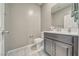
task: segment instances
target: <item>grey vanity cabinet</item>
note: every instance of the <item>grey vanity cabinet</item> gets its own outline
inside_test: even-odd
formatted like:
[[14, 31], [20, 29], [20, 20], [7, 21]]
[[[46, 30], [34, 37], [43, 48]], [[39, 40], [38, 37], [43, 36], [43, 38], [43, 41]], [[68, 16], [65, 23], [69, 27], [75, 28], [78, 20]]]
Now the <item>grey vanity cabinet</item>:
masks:
[[72, 54], [72, 48], [71, 50], [72, 46], [58, 42], [45, 38], [45, 50], [49, 55], [54, 56], [69, 56], [67, 55], [71, 56]]
[[69, 35], [71, 36], [67, 35], [56, 34], [48, 33], [44, 33], [44, 49], [47, 54], [53, 56], [77, 56], [78, 54], [78, 37], [77, 36], [73, 36]]

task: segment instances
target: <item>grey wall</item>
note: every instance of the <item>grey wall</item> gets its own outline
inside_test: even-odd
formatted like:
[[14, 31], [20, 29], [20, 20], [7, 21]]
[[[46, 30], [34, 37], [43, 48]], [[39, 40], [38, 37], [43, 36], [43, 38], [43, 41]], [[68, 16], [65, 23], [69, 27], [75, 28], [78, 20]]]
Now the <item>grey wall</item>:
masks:
[[[41, 30], [40, 32], [41, 27], [40, 26], [41, 18], [40, 14], [41, 16], [40, 6], [39, 6], [35, 4], [26, 4], [22, 3], [24, 4], [20, 3], [22, 4], [19, 3], [17, 4], [6, 4], [6, 12], [5, 23], [5, 27], [7, 31], [8, 29], [9, 33], [10, 34], [6, 35], [5, 45], [6, 47], [6, 52], [10, 50], [24, 46], [29, 44], [32, 43], [34, 38], [40, 37], [40, 34]], [[33, 15], [31, 15], [27, 14], [29, 13], [29, 10], [34, 10], [33, 11]], [[31, 14], [32, 14], [32, 11], [30, 13]]]
[[51, 8], [57, 3], [46, 3], [45, 5], [44, 3], [42, 7], [41, 5], [41, 31], [49, 30], [49, 26], [50, 27], [52, 23], [51, 12]]

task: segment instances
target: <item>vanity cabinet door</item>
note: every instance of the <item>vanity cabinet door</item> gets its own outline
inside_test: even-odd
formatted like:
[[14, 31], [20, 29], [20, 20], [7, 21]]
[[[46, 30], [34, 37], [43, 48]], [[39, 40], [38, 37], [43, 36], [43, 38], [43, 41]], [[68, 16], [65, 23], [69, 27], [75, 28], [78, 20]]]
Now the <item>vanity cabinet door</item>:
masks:
[[71, 56], [72, 54], [72, 46], [58, 42], [56, 42], [56, 56]]
[[49, 54], [50, 55], [52, 55], [52, 40], [45, 38], [44, 45], [45, 52]]
[[46, 37], [45, 41], [45, 45], [44, 43], [45, 49], [45, 50], [49, 55], [54, 56], [56, 55], [56, 46], [55, 41], [54, 41], [50, 39], [47, 39]]

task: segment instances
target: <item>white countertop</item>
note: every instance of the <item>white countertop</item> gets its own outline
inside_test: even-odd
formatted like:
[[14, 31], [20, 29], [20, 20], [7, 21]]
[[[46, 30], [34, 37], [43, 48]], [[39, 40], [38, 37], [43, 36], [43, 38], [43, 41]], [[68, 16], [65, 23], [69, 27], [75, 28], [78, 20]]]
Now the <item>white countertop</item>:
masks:
[[75, 36], [79, 36], [79, 33], [77, 32], [65, 32], [53, 31], [43, 31], [44, 34], [44, 32], [57, 34], [69, 35]]

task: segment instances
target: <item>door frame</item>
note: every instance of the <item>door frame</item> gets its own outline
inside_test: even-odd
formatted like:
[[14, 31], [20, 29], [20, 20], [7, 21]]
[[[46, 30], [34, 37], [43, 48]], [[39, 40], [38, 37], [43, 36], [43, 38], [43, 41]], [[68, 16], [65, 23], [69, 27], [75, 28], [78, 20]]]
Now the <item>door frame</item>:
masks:
[[5, 14], [5, 3], [0, 3], [0, 8], [1, 6], [0, 10], [1, 8], [0, 13], [0, 35], [1, 47], [0, 46], [1, 50], [0, 48], [1, 52], [0, 50], [0, 56], [4, 56], [5, 54], [5, 46], [4, 42], [5, 38], [3, 32], [5, 28], [4, 24]]

